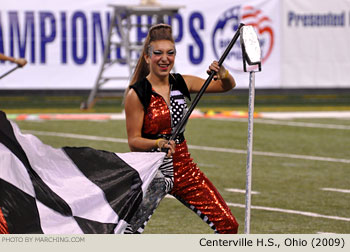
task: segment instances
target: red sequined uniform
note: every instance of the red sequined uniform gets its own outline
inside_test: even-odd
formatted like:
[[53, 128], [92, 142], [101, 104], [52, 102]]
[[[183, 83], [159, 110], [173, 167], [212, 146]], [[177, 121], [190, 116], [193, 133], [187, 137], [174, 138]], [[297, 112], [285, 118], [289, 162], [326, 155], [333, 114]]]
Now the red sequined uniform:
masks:
[[2, 211], [0, 207], [0, 234], [7, 234], [9, 233], [7, 224], [2, 212]]
[[[195, 212], [200, 216], [218, 233], [237, 233], [238, 227], [238, 223], [222, 197], [214, 186], [197, 166], [191, 157], [187, 147], [186, 140], [181, 143], [176, 145], [175, 153], [173, 155], [174, 179], [174, 186], [170, 193]], [[146, 134], [171, 134], [172, 130], [171, 125], [171, 113], [164, 99], [159, 95], [153, 92], [148, 106], [144, 116], [143, 127], [142, 132]]]

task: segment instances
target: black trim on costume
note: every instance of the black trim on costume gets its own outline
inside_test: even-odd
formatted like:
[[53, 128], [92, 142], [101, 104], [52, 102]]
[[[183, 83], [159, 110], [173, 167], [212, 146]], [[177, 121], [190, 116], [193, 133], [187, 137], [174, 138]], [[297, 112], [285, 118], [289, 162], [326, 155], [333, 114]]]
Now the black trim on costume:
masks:
[[[170, 78], [170, 81], [173, 85], [173, 90], [178, 90], [186, 97], [191, 101], [190, 93], [188, 89], [187, 85], [181, 74], [176, 73], [174, 74], [170, 74], [172, 78]], [[172, 82], [173, 79], [176, 82]]]
[[[147, 109], [150, 102], [152, 90], [152, 86], [150, 82], [145, 78], [141, 80], [130, 86], [130, 88], [134, 89], [140, 100], [145, 110]], [[169, 80], [172, 85], [172, 90], [178, 90], [186, 97], [190, 100], [191, 100], [190, 93], [184, 80], [181, 74], [176, 73], [174, 74], [170, 74], [169, 79]]]
[[145, 78], [141, 80], [130, 86], [130, 88], [134, 89], [140, 100], [143, 105], [145, 112], [150, 102], [152, 90], [152, 87], [148, 80]]
[[215, 232], [217, 234], [218, 232], [216, 228], [214, 223], [211, 221], [210, 220], [209, 216], [208, 216], [204, 214], [198, 209], [193, 205], [189, 203], [182, 198], [178, 195], [175, 193], [169, 193], [173, 196], [178, 200], [184, 205], [191, 210], [205, 222], [209, 225], [210, 228], [214, 230], [214, 234]]
[[[170, 139], [172, 135], [170, 134], [150, 134], [142, 133], [142, 137], [149, 139], [156, 139], [163, 138], [168, 140]], [[177, 137], [173, 140], [177, 143], [175, 144], [179, 144], [182, 143], [185, 139], [183, 132], [181, 133], [179, 133]]]

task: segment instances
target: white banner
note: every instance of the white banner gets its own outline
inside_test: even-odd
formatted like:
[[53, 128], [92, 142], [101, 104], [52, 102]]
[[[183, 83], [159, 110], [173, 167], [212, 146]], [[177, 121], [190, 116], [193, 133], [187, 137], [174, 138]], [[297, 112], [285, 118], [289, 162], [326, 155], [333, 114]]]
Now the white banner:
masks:
[[300, 87], [305, 88], [350, 88], [350, 77], [349, 73], [350, 67], [350, 0], [326, 0], [322, 1], [316, 0], [291, 0], [284, 2], [282, 13], [283, 17], [282, 38], [283, 43], [282, 50], [282, 86], [288, 88]]
[[[2, 0], [0, 12], [0, 52], [17, 57], [25, 57], [28, 61], [28, 65], [0, 80], [0, 89], [90, 89], [94, 86], [103, 58], [103, 50], [108, 30], [108, 25], [112, 10], [107, 4], [128, 5], [137, 5], [141, 1], [129, 0], [112, 1], [108, 0], [50, 0]], [[196, 75], [206, 78], [206, 71], [209, 65], [214, 59], [218, 60], [233, 36], [240, 22], [254, 25], [260, 39], [263, 57], [262, 72], [256, 75], [256, 88], [280, 87], [280, 0], [219, 0], [214, 3], [200, 0], [185, 1], [159, 0], [162, 5], [182, 5], [178, 15], [173, 19], [174, 35], [176, 40], [177, 56], [175, 67], [176, 72]], [[243, 72], [243, 66], [240, 47], [238, 41], [224, 63], [236, 79], [238, 88], [248, 88], [248, 74]], [[125, 76], [129, 74], [126, 65], [116, 64], [109, 73], [118, 76]], [[117, 83], [104, 84], [104, 88], [125, 88], [129, 81], [125, 80]], [[148, 31], [135, 28], [132, 32], [135, 38], [142, 40]], [[8, 63], [0, 63], [0, 74], [15, 66]], [[123, 50], [111, 55], [112, 58], [123, 57]], [[148, 22], [146, 17], [135, 21], [144, 23]]]

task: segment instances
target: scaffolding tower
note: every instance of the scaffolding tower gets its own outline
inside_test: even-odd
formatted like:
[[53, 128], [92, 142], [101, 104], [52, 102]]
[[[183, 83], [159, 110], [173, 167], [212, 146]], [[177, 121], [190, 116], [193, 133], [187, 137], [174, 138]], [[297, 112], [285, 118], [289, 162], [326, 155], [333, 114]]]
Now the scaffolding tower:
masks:
[[[93, 88], [90, 92], [88, 99], [81, 104], [81, 109], [88, 109], [93, 107], [97, 99], [108, 96], [114, 96], [109, 92], [107, 93], [100, 89], [103, 85], [112, 80], [129, 80], [137, 62], [138, 57], [142, 51], [143, 44], [141, 41], [137, 41], [137, 38], [133, 37], [131, 33], [135, 28], [142, 27], [148, 28], [157, 23], [167, 23], [172, 24], [172, 19], [174, 16], [182, 6], [167, 6], [158, 4], [160, 5], [109, 5], [113, 10], [112, 16], [110, 24], [103, 56], [103, 61], [101, 65]], [[128, 69], [128, 74], [121, 75], [117, 68], [113, 71], [113, 75], [107, 76], [106, 71], [117, 64], [125, 64]], [[111, 52], [114, 50], [119, 50], [119, 54], [121, 49], [124, 49], [125, 57], [118, 57], [115, 59], [111, 60]], [[137, 17], [141, 17], [145, 15], [148, 19], [146, 24], [139, 23], [135, 21]], [[120, 41], [115, 41], [116, 36]], [[168, 18], [168, 22], [164, 21]]]

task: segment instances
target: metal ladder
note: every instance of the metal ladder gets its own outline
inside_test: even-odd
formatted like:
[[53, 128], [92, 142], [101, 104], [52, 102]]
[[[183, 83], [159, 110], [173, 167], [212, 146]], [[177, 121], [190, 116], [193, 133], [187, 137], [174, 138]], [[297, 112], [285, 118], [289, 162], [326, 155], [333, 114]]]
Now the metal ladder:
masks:
[[[81, 104], [81, 109], [89, 109], [93, 107], [98, 98], [102, 98], [108, 96], [113, 96], [120, 95], [108, 92], [104, 92], [100, 89], [103, 85], [112, 80], [118, 81], [119, 80], [129, 80], [136, 65], [138, 56], [142, 51], [143, 43], [138, 41], [133, 41], [131, 34], [132, 29], [139, 27], [150, 27], [156, 23], [164, 23], [165, 17], [168, 17], [170, 23], [172, 18], [182, 6], [146, 5], [108, 5], [113, 8], [113, 12], [107, 38], [107, 41], [104, 50], [103, 61], [93, 88], [90, 92], [88, 99]], [[128, 68], [128, 75], [121, 76], [116, 73], [118, 73], [117, 69], [114, 71], [115, 75], [107, 77], [106, 73], [110, 68], [117, 64], [126, 64]], [[110, 59], [110, 55], [112, 50], [112, 45], [116, 51], [116, 49], [124, 48], [125, 52], [125, 58], [117, 58], [113, 60]], [[132, 21], [133, 18], [138, 16], [146, 16], [151, 17], [151, 23], [143, 24], [138, 24]], [[121, 39], [117, 42], [113, 41], [116, 36]]]

